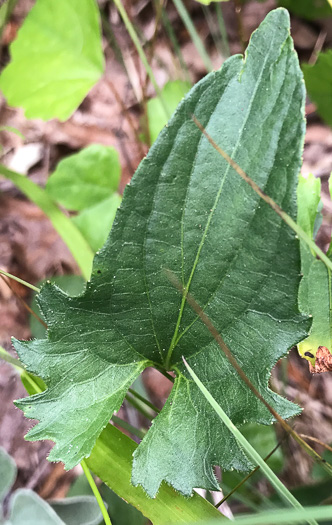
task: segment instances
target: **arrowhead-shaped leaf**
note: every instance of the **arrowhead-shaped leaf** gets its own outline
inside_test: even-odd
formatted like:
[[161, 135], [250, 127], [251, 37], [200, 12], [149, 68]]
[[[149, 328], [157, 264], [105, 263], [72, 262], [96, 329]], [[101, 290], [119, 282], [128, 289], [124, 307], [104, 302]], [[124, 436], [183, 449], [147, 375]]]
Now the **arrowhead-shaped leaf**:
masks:
[[89, 454], [97, 437], [114, 411], [118, 410], [128, 387], [146, 366], [175, 371], [175, 383], [168, 401], [135, 453], [132, 483], [142, 485], [150, 496], [155, 495], [163, 479], [184, 494], [190, 494], [193, 487], [218, 488], [212, 465], [246, 470], [251, 464], [230, 433], [222, 424], [186, 372], [182, 363], [183, 355], [236, 426], [250, 420], [267, 424], [271, 422], [271, 414], [242, 382], [222, 353], [205, 326], [170, 282], [164, 269], [172, 271], [204, 309], [250, 379], [264, 396], [284, 418], [295, 414], [299, 409], [267, 388], [270, 372], [278, 359], [307, 334], [308, 322], [298, 311], [297, 298], [300, 275], [299, 246], [294, 234], [217, 153], [192, 121], [193, 113], [208, 132], [256, 182], [292, 216], [296, 214], [296, 182], [301, 163], [304, 128], [304, 83], [289, 33], [289, 17], [285, 10], [279, 9], [270, 13], [252, 37], [245, 59], [239, 55], [231, 57], [219, 71], [209, 74], [191, 90], [140, 166], [126, 192], [107, 242], [95, 259], [91, 281], [82, 297], [70, 298], [54, 286], [45, 285], [38, 299], [49, 327], [48, 340], [14, 343], [27, 368], [45, 379], [49, 390], [18, 403], [28, 417], [41, 421], [28, 434], [29, 439], [52, 439], [56, 444], [50, 456], [50, 460], [63, 460], [69, 469]]

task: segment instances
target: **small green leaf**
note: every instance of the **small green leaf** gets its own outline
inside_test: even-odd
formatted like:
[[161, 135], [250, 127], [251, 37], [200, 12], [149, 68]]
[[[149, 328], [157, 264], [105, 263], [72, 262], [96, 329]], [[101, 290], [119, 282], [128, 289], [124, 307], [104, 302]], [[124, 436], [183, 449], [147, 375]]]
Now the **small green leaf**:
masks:
[[317, 62], [313, 65], [304, 64], [302, 65], [306, 86], [311, 100], [316, 104], [318, 112], [324, 121], [332, 127], [332, 50], [328, 50], [327, 52], [318, 54]]
[[45, 501], [30, 489], [18, 489], [14, 494], [10, 501], [9, 523], [12, 525], [37, 525], [67, 525], [56, 513], [46, 501]]
[[115, 148], [94, 144], [83, 149], [78, 153], [70, 156], [59, 162], [55, 172], [49, 178], [46, 185], [46, 189], [49, 195], [63, 206], [70, 210], [80, 211], [95, 205], [111, 196], [117, 191], [120, 180], [121, 170], [118, 153]]
[[[331, 316], [332, 306], [330, 294], [330, 290], [332, 285], [330, 270], [326, 267], [322, 261], [316, 259], [315, 255], [311, 252], [307, 245], [301, 242], [301, 271], [303, 275], [299, 290], [299, 304], [301, 311], [311, 315], [313, 319], [309, 337], [298, 344], [298, 349], [301, 356], [306, 359], [314, 366], [316, 358], [316, 353], [319, 346], [324, 346], [331, 350], [332, 336], [332, 323]], [[320, 180], [309, 174], [308, 179], [300, 176], [298, 187], [298, 223], [307, 234], [312, 238], [314, 237], [314, 230], [317, 217], [320, 198], [321, 185]]]
[[[151, 143], [155, 142], [160, 132], [167, 123], [167, 121], [164, 107], [159, 96], [149, 100], [147, 104], [148, 122]], [[188, 82], [178, 80], [168, 82], [164, 87], [161, 94], [162, 99], [167, 108], [169, 115], [173, 114], [176, 108], [185, 95], [189, 90], [191, 86]]]
[[17, 403], [27, 416], [40, 421], [28, 434], [28, 439], [52, 439], [56, 443], [49, 460], [63, 460], [69, 469], [90, 454], [97, 437], [121, 403], [129, 386], [145, 367], [153, 366], [164, 371], [172, 370], [177, 375], [169, 399], [135, 452], [132, 479], [135, 485], [142, 485], [149, 496], [155, 496], [163, 480], [185, 495], [191, 494], [194, 487], [219, 489], [212, 466], [219, 465], [226, 469], [248, 470], [252, 465], [231, 433], [214, 412], [183, 366], [183, 355], [237, 427], [247, 422], [270, 424], [273, 418], [268, 410], [241, 381], [205, 326], [170, 281], [165, 270], [170, 270], [203, 308], [253, 384], [283, 418], [298, 414], [298, 407], [272, 392], [268, 386], [271, 368], [295, 344], [306, 337], [309, 321], [299, 312], [297, 303], [300, 274], [299, 244], [293, 232], [212, 147], [192, 120], [193, 113], [208, 132], [254, 180], [294, 219], [297, 177], [300, 169], [304, 131], [304, 83], [289, 31], [289, 16], [285, 10], [277, 9], [269, 14], [251, 38], [245, 58], [237, 54], [226, 61], [221, 69], [208, 75], [189, 92], [139, 167], [125, 193], [106, 244], [95, 258], [91, 281], [81, 296], [72, 299], [55, 287], [46, 284], [39, 295], [39, 302], [49, 328], [47, 340], [15, 342], [15, 347], [28, 370], [44, 377], [49, 390]]
[[328, 0], [279, 0], [279, 5], [287, 9], [293, 13], [301, 17], [309, 19], [315, 19], [323, 17], [327, 17], [332, 15], [332, 9], [330, 4]]
[[229, 0], [195, 0], [204, 5], [209, 5], [214, 2], [224, 2]]
[[[1, 504], [4, 499], [11, 488], [16, 478], [17, 471], [16, 466], [14, 461], [4, 449], [0, 446], [0, 510], [1, 508]], [[1, 516], [1, 510], [0, 512], [0, 518]]]
[[84, 277], [88, 279], [91, 273], [93, 253], [86, 241], [67, 215], [64, 214], [50, 197], [46, 191], [33, 182], [28, 178], [7, 168], [1, 164], [0, 167], [0, 175], [4, 176], [11, 181], [46, 214], [59, 234], [67, 245], [80, 268]]
[[72, 218], [72, 220], [89, 244], [92, 249], [96, 252], [102, 247], [106, 240], [113, 223], [117, 210], [121, 203], [122, 198], [119, 194], [115, 192], [111, 196], [95, 205], [82, 211], [76, 216]]
[[80, 496], [72, 497], [59, 500], [49, 501], [48, 503], [63, 522], [67, 525], [99, 525], [102, 520], [102, 515], [96, 498], [93, 496]]
[[2, 73], [0, 80], [0, 88], [7, 99], [9, 105], [23, 107], [27, 118], [40, 118], [45, 120], [53, 118], [65, 120], [71, 115], [103, 73], [104, 64], [99, 23], [99, 12], [95, 0], [37, 0], [24, 22], [16, 40], [9, 46], [12, 60]]

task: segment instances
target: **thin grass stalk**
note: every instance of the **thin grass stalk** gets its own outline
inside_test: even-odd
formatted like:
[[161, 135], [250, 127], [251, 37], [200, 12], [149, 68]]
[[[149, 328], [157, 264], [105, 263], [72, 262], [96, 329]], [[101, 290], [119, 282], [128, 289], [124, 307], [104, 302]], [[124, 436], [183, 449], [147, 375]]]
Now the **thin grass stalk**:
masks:
[[194, 122], [210, 143], [216, 150], [230, 165], [240, 176], [244, 181], [248, 183], [255, 192], [270, 206], [297, 235], [324, 263], [329, 270], [332, 271], [332, 261], [327, 256], [307, 234], [302, 229], [286, 212], [282, 210], [280, 206], [257, 185], [231, 157], [217, 144], [194, 115], [192, 117]]
[[137, 400], [127, 394], [125, 397], [126, 401], [129, 403], [136, 409], [147, 419], [151, 422], [154, 418], [151, 413], [144, 408], [143, 407], [140, 402], [136, 401]]
[[220, 39], [219, 39], [217, 33], [216, 35], [214, 20], [210, 10], [208, 6], [203, 5], [202, 8], [210, 33], [214, 43], [214, 45], [219, 55], [223, 56], [223, 51]]
[[216, 328], [200, 306], [186, 289], [182, 285], [171, 271], [166, 270], [166, 273], [170, 281], [179, 291], [207, 328], [227, 358], [230, 363], [237, 372], [240, 377], [257, 398], [263, 403], [273, 416], [281, 425], [284, 430], [293, 437], [306, 452], [332, 476], [332, 466], [307, 444], [293, 429], [264, 398], [244, 372], [231, 352]]
[[24, 280], [9, 273], [1, 269], [0, 270], [0, 274], [5, 276], [25, 286], [38, 293], [40, 292], [40, 289]]
[[[218, 502], [215, 506], [217, 508], [225, 502], [231, 496], [247, 481], [261, 468], [258, 464], [253, 470], [234, 487], [231, 491]], [[265, 462], [269, 459], [280, 446], [283, 440], [280, 440], [277, 444], [273, 449], [264, 459]]]
[[12, 286], [10, 283], [9, 279], [7, 279], [4, 275], [0, 274], [0, 276], [15, 296], [17, 299], [29, 313], [32, 316], [41, 324], [46, 328], [47, 328], [47, 326], [45, 322], [39, 317], [27, 303], [17, 292]]
[[216, 2], [215, 7], [217, 18], [220, 33], [222, 41], [223, 47], [223, 55], [227, 58], [231, 55], [230, 50], [227, 32], [225, 24], [221, 6], [220, 3]]
[[182, 0], [172, 0], [179, 14], [182, 19], [184, 24], [187, 29], [196, 48], [208, 72], [211, 72], [213, 69], [213, 65], [208, 54], [200, 37], [198, 33]]
[[112, 421], [117, 425], [123, 429], [129, 432], [140, 439], [143, 439], [146, 433], [145, 431], [140, 430], [127, 422], [118, 417], [114, 415], [112, 417]]
[[170, 117], [167, 107], [163, 98], [159, 87], [157, 83], [152, 69], [149, 64], [146, 56], [142, 46], [140, 42], [134, 27], [130, 20], [122, 3], [121, 0], [114, 0], [114, 4], [115, 4], [118, 10], [128, 32], [135, 46], [140, 58], [154, 88], [158, 97], [159, 97], [167, 119]]
[[171, 23], [166, 9], [163, 6], [162, 11], [162, 21], [165, 29], [173, 47], [176, 55], [179, 61], [185, 80], [191, 83], [191, 80], [188, 68], [183, 56], [182, 51]]
[[106, 525], [112, 525], [111, 520], [108, 513], [100, 493], [97, 487], [93, 477], [89, 469], [86, 464], [85, 460], [82, 460], [81, 463], [80, 463], [84, 473], [93, 493], [101, 511], [105, 524]]
[[144, 397], [142, 396], [137, 392], [131, 388], [127, 391], [139, 400], [144, 403], [150, 408], [157, 413], [161, 412], [160, 411], [156, 406]]
[[[207, 400], [223, 422], [232, 433], [235, 438], [255, 464], [260, 466], [261, 470], [284, 501], [297, 509], [304, 509], [298, 501], [288, 490], [274, 473], [263, 459], [241, 433], [224, 411], [220, 405], [219, 405], [194, 372], [184, 358], [183, 359], [184, 363], [189, 373]], [[317, 525], [316, 520], [310, 519], [306, 522], [311, 525]]]

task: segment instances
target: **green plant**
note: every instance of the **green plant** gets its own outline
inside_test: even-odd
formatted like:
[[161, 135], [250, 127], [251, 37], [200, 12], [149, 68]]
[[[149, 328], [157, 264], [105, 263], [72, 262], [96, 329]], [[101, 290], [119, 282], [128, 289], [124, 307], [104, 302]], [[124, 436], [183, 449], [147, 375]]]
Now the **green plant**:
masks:
[[14, 492], [10, 499], [8, 512], [4, 513], [3, 501], [7, 494], [11, 489], [16, 477], [16, 467], [14, 462], [4, 449], [0, 448], [0, 470], [1, 474], [0, 487], [0, 523], [4, 525], [22, 525], [23, 522], [27, 525], [98, 525], [102, 517], [98, 505], [93, 496], [87, 495], [69, 498], [48, 503], [42, 499], [34, 492], [30, 489], [19, 489]]
[[94, 144], [69, 157], [59, 163], [54, 173], [50, 175], [46, 185], [46, 192], [57, 202], [69, 210], [79, 212], [72, 220], [89, 244], [94, 252], [101, 248], [105, 241], [114, 219], [118, 207], [121, 201], [121, 197], [118, 192], [121, 170], [118, 153], [114, 148]]
[[313, 65], [305, 64], [302, 65], [305, 80], [309, 95], [313, 102], [317, 105], [317, 109], [321, 117], [332, 127], [331, 93], [332, 89], [332, 50], [318, 54], [317, 62]]
[[[66, 0], [44, 0], [37, 2], [28, 15], [16, 41], [11, 46], [12, 60], [2, 73], [0, 81], [0, 87], [10, 104], [24, 107], [27, 117], [47, 119], [56, 117], [65, 121], [73, 112], [102, 74], [104, 66], [99, 25], [99, 14], [95, 0], [74, 0], [70, 2]], [[26, 41], [34, 42], [29, 46], [25, 45]]]
[[[297, 413], [298, 408], [271, 392], [266, 386], [271, 366], [294, 344], [306, 336], [309, 323], [296, 309], [299, 280], [299, 255], [297, 242], [288, 229], [245, 183], [238, 180], [223, 159], [214, 151], [190, 118], [192, 112], [242, 166], [254, 174], [257, 182], [291, 214], [303, 139], [303, 107], [304, 93], [300, 70], [292, 48], [286, 11], [272, 12], [253, 36], [244, 63], [240, 56], [232, 57], [219, 72], [213, 73], [195, 86], [178, 110], [168, 128], [161, 134], [125, 192], [125, 197], [106, 245], [95, 259], [91, 281], [82, 297], [71, 298], [46, 283], [38, 298], [45, 320], [51, 328], [47, 341], [14, 342], [19, 355], [30, 370], [46, 379], [48, 390], [36, 398], [23, 400], [18, 403], [28, 416], [41, 422], [29, 432], [29, 439], [52, 438], [56, 443], [49, 459], [64, 461], [68, 469], [90, 454], [95, 441], [111, 415], [121, 404], [127, 389], [146, 366], [154, 366], [164, 372], [174, 369], [176, 376], [174, 388], [163, 410], [135, 453], [133, 483], [142, 485], [150, 496], [155, 495], [163, 478], [184, 494], [190, 495], [194, 486], [218, 489], [212, 469], [213, 464], [245, 471], [252, 466], [228, 430], [212, 414], [180, 361], [183, 354], [199, 372], [206, 385], [213, 385], [214, 394], [237, 426], [247, 421], [271, 423], [271, 415], [231, 373], [231, 369], [206, 330], [168, 279], [164, 269], [171, 269], [204, 307], [251, 379], [263, 395], [284, 418]], [[263, 57], [261, 51], [273, 33], [274, 44]], [[196, 428], [196, 437], [188, 433], [188, 426]], [[237, 108], [244, 104], [249, 110], [238, 113]], [[268, 347], [261, 333], [269, 333]], [[93, 400], [88, 385], [94, 386]], [[224, 125], [219, 129], [220, 114]], [[280, 185], [280, 172], [284, 178]]]
[[[230, 58], [219, 71], [210, 73], [188, 93], [140, 166], [126, 191], [108, 240], [94, 259], [92, 274], [82, 295], [72, 297], [48, 282], [36, 297], [48, 329], [47, 338], [24, 342], [13, 342], [25, 367], [46, 381], [36, 391], [25, 381], [30, 397], [19, 401], [18, 406], [39, 422], [28, 434], [28, 439], [51, 439], [56, 443], [49, 459], [63, 461], [69, 469], [85, 458], [87, 466], [118, 494], [157, 524], [197, 521], [218, 516], [216, 509], [197, 494], [189, 500], [176, 493], [170, 485], [183, 495], [191, 495], [195, 486], [218, 491], [219, 483], [212, 468], [217, 465], [229, 470], [249, 471], [256, 462], [287, 503], [297, 507], [292, 519], [316, 523], [314, 511], [305, 511], [238, 430], [247, 422], [266, 424], [297, 414], [300, 408], [274, 393], [268, 386], [271, 368], [293, 345], [314, 336], [315, 324], [325, 313], [310, 310], [308, 297], [317, 282], [308, 278], [309, 267], [316, 265], [329, 277], [331, 262], [313, 243], [319, 197], [315, 181], [300, 182], [300, 213], [297, 227], [295, 199], [304, 135], [304, 89], [302, 76], [289, 33], [289, 18], [282, 8], [270, 13], [251, 39], [244, 59], [239, 55]], [[44, 194], [80, 214], [73, 219], [95, 250], [102, 243], [82, 225], [84, 213], [102, 206], [109, 207], [118, 186], [118, 168], [114, 168], [114, 179], [94, 176], [90, 161], [94, 158], [100, 171], [102, 148], [90, 148], [62, 162], [50, 178]], [[139, 446], [107, 422], [125, 399], [134, 400], [127, 392], [136, 377], [148, 366], [153, 366], [175, 384], [168, 400], [158, 415]], [[248, 382], [242, 381], [243, 377], [221, 351], [214, 337], [188, 302], [191, 294], [222, 337]], [[158, 111], [165, 114], [170, 111], [164, 91], [158, 94]], [[116, 3], [134, 40], [137, 36], [120, 1]], [[301, 265], [304, 276], [301, 285], [302, 302], [297, 307]], [[151, 402], [142, 400], [150, 410], [143, 413], [151, 418]], [[72, 180], [64, 193], [62, 185], [68, 181], [68, 169]], [[146, 60], [142, 47], [136, 42], [142, 60]], [[301, 236], [301, 260], [299, 241], [289, 225]], [[224, 159], [218, 144], [231, 156]], [[141, 436], [141, 430], [130, 427], [131, 433]], [[90, 213], [90, 225], [94, 228], [95, 215]], [[313, 253], [324, 259], [315, 262]], [[75, 198], [80, 190], [86, 197]], [[134, 399], [142, 401], [132, 389]], [[326, 278], [321, 289], [327, 290]]]

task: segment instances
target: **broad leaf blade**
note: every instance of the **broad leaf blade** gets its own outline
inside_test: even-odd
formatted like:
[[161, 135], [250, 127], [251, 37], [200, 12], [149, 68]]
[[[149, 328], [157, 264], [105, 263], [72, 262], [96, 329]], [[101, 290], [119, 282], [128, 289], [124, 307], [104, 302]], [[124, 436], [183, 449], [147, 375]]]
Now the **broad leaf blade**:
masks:
[[45, 120], [53, 118], [65, 120], [70, 116], [102, 74], [104, 66], [104, 60], [102, 51], [98, 9], [95, 0], [38, 0], [24, 22], [17, 38], [10, 47], [12, 61], [4, 70], [0, 78], [0, 87], [10, 105], [24, 107], [27, 118], [40, 118]]
[[250, 463], [230, 433], [214, 413], [181, 364], [183, 354], [236, 426], [248, 421], [271, 423], [271, 415], [242, 383], [207, 330], [167, 278], [166, 268], [171, 270], [203, 307], [248, 376], [266, 399], [285, 417], [295, 414], [298, 408], [270, 391], [267, 386], [271, 368], [288, 349], [307, 335], [308, 321], [298, 312], [297, 301], [300, 267], [298, 242], [292, 232], [214, 150], [190, 118], [193, 113], [212, 136], [259, 185], [293, 217], [297, 175], [300, 169], [304, 130], [303, 106], [304, 92], [302, 77], [289, 33], [289, 18], [286, 11], [279, 9], [270, 13], [252, 37], [245, 60], [239, 55], [230, 58], [220, 70], [207, 76], [191, 90], [140, 166], [126, 192], [106, 245], [95, 258], [91, 281], [82, 297], [70, 298], [52, 286], [44, 287], [39, 297], [49, 328], [48, 340], [14, 344], [28, 370], [44, 376], [49, 388], [42, 394], [19, 402], [27, 416], [41, 421], [28, 435], [30, 439], [50, 438], [57, 443], [49, 458], [64, 461], [68, 469], [90, 452], [95, 439], [123, 398], [128, 386], [143, 368], [150, 365], [174, 370], [177, 377], [169, 400], [135, 453], [133, 482], [142, 485], [150, 496], [154, 495], [164, 479], [183, 494], [190, 494], [193, 487], [218, 488], [212, 465], [246, 470]]

